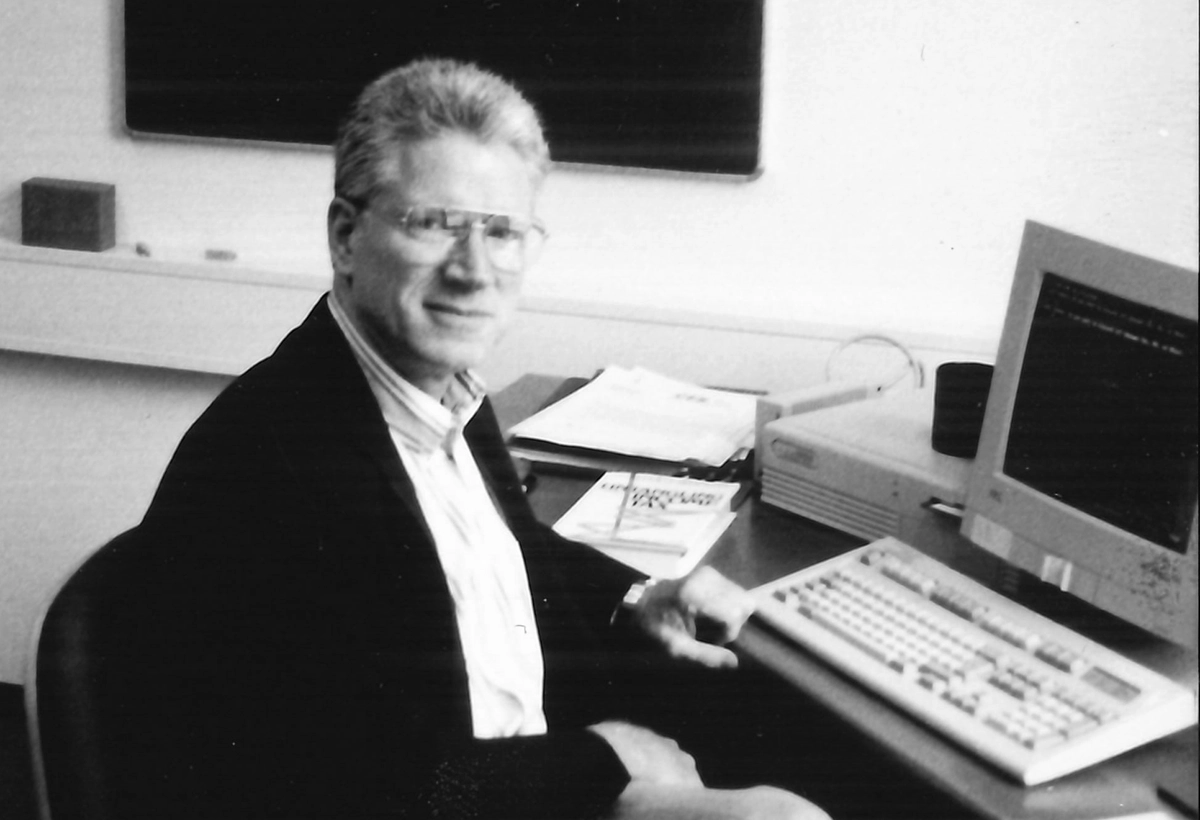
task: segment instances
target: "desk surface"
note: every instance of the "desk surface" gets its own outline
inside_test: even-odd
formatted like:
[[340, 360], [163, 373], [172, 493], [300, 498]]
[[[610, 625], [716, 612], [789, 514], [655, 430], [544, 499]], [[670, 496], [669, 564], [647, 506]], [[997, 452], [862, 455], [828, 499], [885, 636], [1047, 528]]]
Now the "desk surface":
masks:
[[[1195, 727], [1083, 771], [1040, 786], [1024, 787], [930, 730], [832, 668], [750, 622], [736, 644], [742, 656], [773, 671], [873, 743], [881, 755], [983, 818], [1066, 820], [1127, 817], [1161, 810], [1166, 818], [1179, 817], [1158, 797], [1157, 785], [1164, 776], [1182, 780], [1197, 767], [1197, 732]], [[704, 560], [743, 586], [752, 587], [828, 558], [863, 542], [857, 539], [763, 504], [752, 498], [744, 504], [736, 521]], [[533, 412], [561, 381], [552, 377], [526, 376], [496, 396], [497, 411], [505, 427]], [[541, 521], [554, 522], [591, 483], [589, 479], [542, 476], [530, 499]], [[1191, 664], [1194, 673], [1195, 659], [1167, 646], [1143, 648], [1138, 660], [1154, 666], [1157, 659], [1168, 665]]]

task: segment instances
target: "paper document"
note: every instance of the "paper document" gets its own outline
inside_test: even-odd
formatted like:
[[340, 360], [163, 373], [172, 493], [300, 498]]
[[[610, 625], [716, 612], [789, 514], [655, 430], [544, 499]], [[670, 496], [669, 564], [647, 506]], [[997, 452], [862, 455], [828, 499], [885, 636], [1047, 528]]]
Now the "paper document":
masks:
[[514, 442], [533, 441], [679, 463], [691, 462], [718, 468], [752, 443], [757, 398], [752, 395], [702, 387], [663, 376], [644, 369], [611, 366], [579, 390], [514, 426], [510, 432]]

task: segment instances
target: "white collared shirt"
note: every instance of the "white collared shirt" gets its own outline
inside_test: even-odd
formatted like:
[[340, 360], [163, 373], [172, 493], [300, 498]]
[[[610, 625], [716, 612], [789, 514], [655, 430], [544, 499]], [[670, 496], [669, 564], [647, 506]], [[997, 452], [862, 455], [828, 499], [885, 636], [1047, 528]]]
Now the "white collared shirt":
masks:
[[400, 459], [411, 478], [452, 595], [468, 677], [474, 733], [477, 739], [540, 734], [547, 730], [543, 709], [543, 660], [523, 558], [518, 543], [494, 504], [463, 435], [463, 429], [482, 403], [484, 385], [467, 370], [457, 375], [448, 393], [446, 406], [404, 379], [371, 348], [332, 295], [327, 304], [350, 345], [381, 408]]

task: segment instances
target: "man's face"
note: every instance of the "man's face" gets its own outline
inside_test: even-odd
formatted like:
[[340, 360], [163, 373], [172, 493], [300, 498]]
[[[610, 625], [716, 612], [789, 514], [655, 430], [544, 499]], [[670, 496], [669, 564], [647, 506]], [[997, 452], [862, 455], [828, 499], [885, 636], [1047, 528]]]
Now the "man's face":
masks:
[[489, 260], [480, 228], [447, 249], [432, 253], [406, 233], [400, 221], [410, 206], [437, 206], [532, 219], [536, 190], [527, 167], [513, 149], [456, 133], [398, 148], [383, 175], [383, 188], [362, 210], [336, 199], [329, 212], [329, 238], [335, 274], [335, 292], [356, 325], [374, 347], [403, 377], [439, 399], [453, 375], [464, 368], [478, 366], [501, 336], [514, 315], [522, 277], [521, 272], [497, 269]]

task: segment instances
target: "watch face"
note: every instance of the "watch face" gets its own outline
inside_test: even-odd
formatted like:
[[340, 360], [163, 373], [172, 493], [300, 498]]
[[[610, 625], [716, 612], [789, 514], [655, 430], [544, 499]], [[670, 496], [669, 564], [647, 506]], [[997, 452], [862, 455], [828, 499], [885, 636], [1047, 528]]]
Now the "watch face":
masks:
[[648, 590], [658, 583], [658, 579], [651, 578], [632, 584], [626, 593], [621, 605], [631, 608], [636, 607]]
[[648, 585], [644, 582], [633, 583], [626, 593], [622, 603], [628, 607], [635, 607], [639, 602], [645, 593]]
[[620, 604], [614, 609], [610, 621], [612, 625], [628, 623], [631, 619], [632, 614], [647, 590], [656, 582], [653, 578], [646, 581], [637, 582], [632, 585], [625, 594]]

